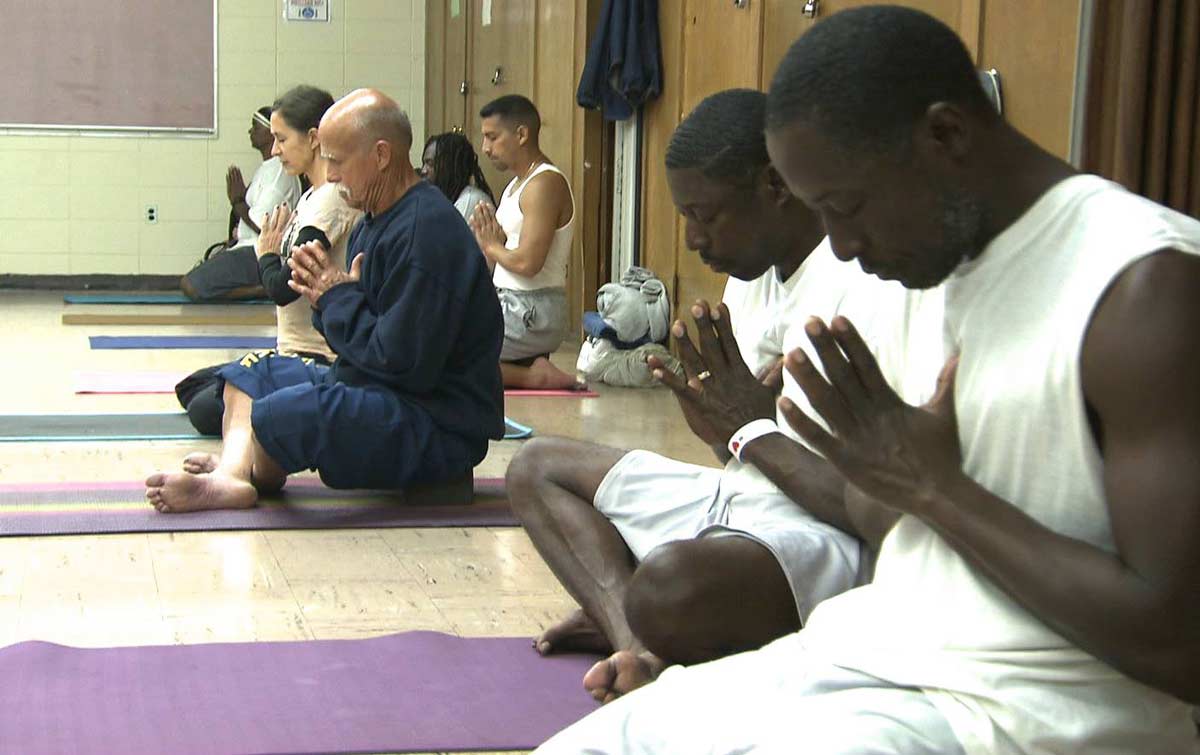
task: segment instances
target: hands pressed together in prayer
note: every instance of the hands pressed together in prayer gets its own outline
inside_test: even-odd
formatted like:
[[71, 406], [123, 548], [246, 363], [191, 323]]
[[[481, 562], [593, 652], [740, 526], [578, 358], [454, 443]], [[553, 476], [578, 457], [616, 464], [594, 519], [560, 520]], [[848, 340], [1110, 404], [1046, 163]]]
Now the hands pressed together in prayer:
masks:
[[698, 332], [699, 348], [693, 344], [683, 323], [677, 320], [671, 327], [686, 378], [682, 380], [653, 355], [646, 361], [654, 377], [674, 391], [689, 426], [697, 436], [710, 445], [725, 445], [733, 434], [752, 419], [775, 419], [775, 399], [782, 382], [782, 364], [773, 364], [759, 376], [752, 374], [742, 358], [733, 334], [731, 319], [727, 307], [721, 303], [714, 312], [705, 301], [698, 301], [691, 310]]
[[920, 408], [908, 405], [891, 389], [871, 352], [848, 319], [836, 317], [830, 327], [815, 317], [804, 326], [825, 371], [824, 377], [799, 348], [786, 355], [786, 367], [831, 431], [825, 430], [785, 397], [778, 404], [789, 424], [808, 443], [838, 469], [848, 482], [867, 496], [896, 510], [920, 516], [951, 483], [964, 477], [954, 407], [954, 379], [959, 359], [952, 357], [942, 369], [934, 396]]
[[246, 201], [247, 187], [239, 167], [231, 164], [227, 170], [226, 181], [227, 197], [231, 206], [235, 208], [240, 204]]
[[256, 257], [261, 259], [266, 254], [280, 254], [285, 232], [295, 216], [295, 212], [291, 210], [286, 202], [274, 207], [274, 210], [266, 215], [262, 223], [259, 236], [255, 247]]
[[840, 472], [860, 498], [876, 500], [902, 512], [917, 514], [950, 483], [963, 477], [961, 452], [954, 413], [953, 388], [958, 357], [951, 358], [942, 369], [934, 396], [922, 407], [907, 405], [888, 384], [871, 352], [848, 319], [837, 317], [831, 327], [815, 317], [804, 328], [824, 368], [824, 377], [801, 348], [796, 349], [755, 377], [744, 362], [734, 338], [728, 310], [723, 303], [714, 311], [702, 300], [691, 308], [698, 332], [699, 347], [693, 344], [682, 322], [676, 320], [671, 329], [687, 379], [680, 379], [653, 356], [647, 360], [654, 377], [674, 391], [691, 430], [709, 445], [724, 445], [742, 426], [758, 418], [775, 419], [776, 400], [782, 385], [782, 368], [786, 368], [831, 431], [826, 430], [787, 398], [778, 398], [778, 406], [790, 426]]
[[294, 247], [287, 263], [292, 272], [292, 277], [288, 282], [288, 286], [306, 298], [314, 309], [319, 309], [317, 302], [328, 290], [340, 284], [360, 281], [364, 257], [361, 253], [355, 256], [348, 272], [337, 265], [319, 242], [313, 241]]
[[495, 209], [489, 202], [482, 201], [477, 204], [468, 221], [479, 246], [486, 256], [493, 259], [505, 246], [508, 238], [496, 218]]

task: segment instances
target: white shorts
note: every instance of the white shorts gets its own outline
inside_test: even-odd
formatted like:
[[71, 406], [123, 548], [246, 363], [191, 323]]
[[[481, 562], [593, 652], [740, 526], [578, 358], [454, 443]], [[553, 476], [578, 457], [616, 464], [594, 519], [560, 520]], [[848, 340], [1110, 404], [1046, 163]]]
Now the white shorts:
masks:
[[802, 632], [776, 640], [761, 649], [686, 668], [677, 666], [667, 669], [658, 680], [608, 704], [556, 735], [535, 752], [545, 755], [564, 753], [614, 754], [667, 753], [686, 755], [738, 753], [805, 753], [809, 755], [962, 755], [963, 749], [945, 718], [920, 690], [893, 686], [879, 679], [822, 662], [804, 649]]
[[684, 463], [648, 451], [636, 450], [625, 454], [609, 471], [598, 488], [593, 506], [612, 522], [639, 563], [655, 548], [669, 542], [713, 536], [743, 536], [762, 544], [776, 557], [791, 587], [801, 621], [805, 621], [817, 603], [861, 584], [866, 558], [860, 541], [833, 527], [819, 521], [777, 489], [742, 485], [737, 477], [719, 469]]

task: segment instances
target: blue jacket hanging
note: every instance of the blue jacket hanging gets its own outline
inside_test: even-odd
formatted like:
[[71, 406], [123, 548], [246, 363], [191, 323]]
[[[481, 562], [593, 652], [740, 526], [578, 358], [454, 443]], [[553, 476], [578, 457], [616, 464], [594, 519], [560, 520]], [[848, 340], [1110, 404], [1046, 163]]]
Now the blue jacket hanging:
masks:
[[636, 109], [659, 94], [662, 88], [662, 71], [658, 17], [658, 0], [605, 0], [597, 33], [592, 41], [577, 92], [577, 101], [580, 106], [591, 109], [601, 108], [606, 120], [625, 120], [632, 116]]

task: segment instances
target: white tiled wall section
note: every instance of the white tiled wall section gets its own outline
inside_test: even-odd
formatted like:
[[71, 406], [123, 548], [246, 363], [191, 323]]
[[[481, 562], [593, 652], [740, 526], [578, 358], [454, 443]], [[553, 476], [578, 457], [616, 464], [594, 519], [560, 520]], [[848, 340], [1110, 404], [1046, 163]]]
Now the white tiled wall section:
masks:
[[[248, 179], [259, 160], [246, 135], [252, 112], [295, 84], [304, 83], [325, 87], [336, 97], [361, 86], [377, 86], [406, 108], [414, 127], [414, 154], [423, 142], [425, 0], [332, 0], [330, 23], [284, 23], [281, 0], [219, 0], [218, 135], [203, 139], [178, 138], [47, 136], [0, 133], [0, 159], [6, 178], [0, 185], [0, 274], [171, 274], [187, 272], [207, 247], [225, 236], [229, 209], [223, 186], [228, 165], [238, 164]], [[158, 207], [159, 221], [152, 226], [143, 220], [144, 207], [150, 203]]]

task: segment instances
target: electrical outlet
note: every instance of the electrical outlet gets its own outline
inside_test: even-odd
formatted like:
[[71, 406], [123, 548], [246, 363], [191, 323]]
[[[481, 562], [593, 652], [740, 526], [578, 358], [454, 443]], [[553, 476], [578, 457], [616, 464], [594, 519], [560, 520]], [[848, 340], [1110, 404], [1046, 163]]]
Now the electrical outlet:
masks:
[[158, 221], [158, 208], [156, 204], [147, 204], [145, 207], [145, 219], [148, 224], [156, 224]]

